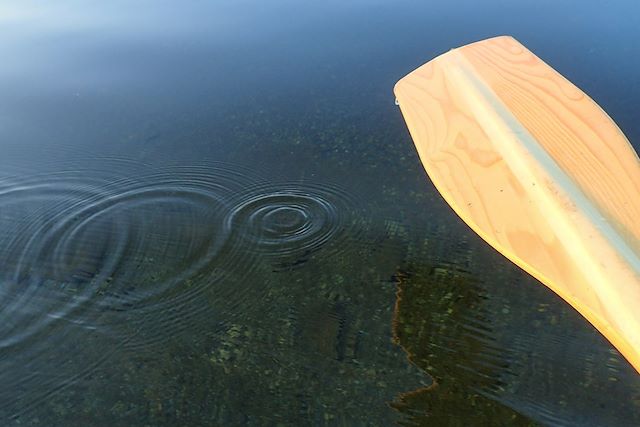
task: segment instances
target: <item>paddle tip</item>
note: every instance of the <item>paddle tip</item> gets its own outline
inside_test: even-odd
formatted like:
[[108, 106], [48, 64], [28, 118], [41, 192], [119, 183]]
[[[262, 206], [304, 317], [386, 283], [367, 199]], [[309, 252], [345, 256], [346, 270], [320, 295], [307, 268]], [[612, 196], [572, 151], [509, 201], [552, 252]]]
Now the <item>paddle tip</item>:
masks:
[[405, 84], [413, 74], [422, 72], [429, 63], [436, 61], [440, 58], [458, 50], [475, 49], [481, 46], [500, 45], [510, 50], [514, 53], [518, 53], [523, 49], [523, 45], [510, 35], [499, 35], [453, 48], [437, 56], [409, 73], [402, 78], [394, 85], [393, 92], [395, 96], [395, 104], [400, 106], [402, 89]]

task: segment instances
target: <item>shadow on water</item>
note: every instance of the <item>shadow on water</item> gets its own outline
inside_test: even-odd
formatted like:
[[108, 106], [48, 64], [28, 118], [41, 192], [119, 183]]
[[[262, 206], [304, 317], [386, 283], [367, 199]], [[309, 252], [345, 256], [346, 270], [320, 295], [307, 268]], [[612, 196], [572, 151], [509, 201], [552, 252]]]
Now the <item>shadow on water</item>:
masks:
[[410, 361], [434, 377], [433, 386], [400, 394], [392, 406], [405, 416], [401, 425], [466, 425], [471, 418], [477, 426], [512, 425], [596, 426], [604, 425], [631, 426], [640, 424], [640, 381], [629, 364], [576, 312], [536, 281], [489, 250], [482, 249], [478, 238], [467, 240], [468, 231], [456, 239], [446, 238], [452, 234], [443, 228], [428, 233], [425, 241], [412, 246], [407, 263], [393, 276], [397, 287], [397, 301], [393, 327], [395, 341], [405, 350]]
[[492, 338], [487, 309], [482, 305], [486, 297], [483, 290], [468, 272], [458, 270], [455, 265], [440, 265], [425, 269], [408, 268], [407, 272], [398, 272], [394, 278], [398, 287], [396, 313], [393, 324], [395, 340], [407, 353], [410, 361], [433, 376], [434, 384], [430, 387], [401, 395], [392, 407], [410, 416], [404, 425], [466, 425], [471, 418], [477, 426], [513, 425], [536, 425], [510, 408], [484, 395], [480, 390], [488, 388], [499, 389], [505, 386], [501, 377], [509, 368], [509, 362], [502, 357], [503, 351]]

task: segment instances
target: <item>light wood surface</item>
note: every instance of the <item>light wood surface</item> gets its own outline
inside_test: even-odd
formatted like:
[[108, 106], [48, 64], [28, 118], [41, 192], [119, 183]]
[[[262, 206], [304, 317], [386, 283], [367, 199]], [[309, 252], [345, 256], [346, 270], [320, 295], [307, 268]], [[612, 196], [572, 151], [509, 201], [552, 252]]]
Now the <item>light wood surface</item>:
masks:
[[445, 53], [407, 75], [396, 84], [394, 92], [425, 169], [438, 190], [459, 216], [489, 244], [554, 291], [582, 314], [640, 371], [640, 163], [635, 152], [619, 128], [593, 100], [514, 39], [504, 36], [477, 42]]

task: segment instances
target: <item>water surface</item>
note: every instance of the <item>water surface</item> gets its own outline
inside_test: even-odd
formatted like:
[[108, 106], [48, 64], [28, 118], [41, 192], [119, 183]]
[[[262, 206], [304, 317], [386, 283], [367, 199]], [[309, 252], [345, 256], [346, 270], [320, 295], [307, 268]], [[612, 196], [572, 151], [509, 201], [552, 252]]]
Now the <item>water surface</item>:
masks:
[[564, 425], [637, 425], [640, 421], [640, 377], [597, 332], [549, 291], [490, 249], [453, 215], [425, 176], [391, 93], [394, 82], [431, 57], [458, 45], [500, 34], [512, 34], [595, 98], [615, 119], [633, 143], [640, 140], [634, 107], [640, 101], [637, 5], [628, 1], [601, 6], [595, 2], [390, 2], [382, 0], [304, 4], [290, 1], [142, 1], [1, 4], [0, 74], [0, 377], [0, 417], [5, 425]]

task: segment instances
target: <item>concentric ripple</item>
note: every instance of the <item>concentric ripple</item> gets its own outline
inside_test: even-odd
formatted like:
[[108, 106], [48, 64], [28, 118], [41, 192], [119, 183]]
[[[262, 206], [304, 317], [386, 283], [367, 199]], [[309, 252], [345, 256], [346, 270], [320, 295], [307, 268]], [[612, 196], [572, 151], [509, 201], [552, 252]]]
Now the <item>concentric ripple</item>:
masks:
[[[354, 198], [334, 186], [284, 183], [266, 183], [241, 168], [217, 164], [164, 168], [160, 171], [136, 170], [135, 163], [103, 161], [103, 170], [76, 169], [52, 174], [5, 178], [0, 183], [0, 246], [3, 250], [0, 295], [0, 350], [31, 342], [31, 337], [48, 333], [54, 324], [71, 324], [91, 330], [119, 321], [109, 313], [136, 310], [143, 314], [133, 320], [139, 321], [158, 312], [175, 313], [205, 295], [211, 301], [222, 301], [218, 306], [231, 307], [253, 290], [235, 286], [215, 286], [227, 277], [247, 275], [257, 264], [256, 259], [265, 258], [278, 267], [289, 268], [303, 263], [316, 251], [332, 242], [326, 254], [341, 252], [344, 238], [357, 236], [360, 225], [353, 214], [357, 204]], [[169, 329], [184, 327], [189, 314], [172, 315]], [[131, 317], [126, 315], [121, 322], [131, 322]], [[166, 331], [157, 333], [159, 340]]]
[[[358, 200], [335, 186], [285, 182], [268, 182], [240, 167], [217, 163], [197, 165], [155, 167], [117, 159], [98, 159], [94, 166], [69, 164], [60, 172], [0, 177], [0, 369], [6, 392], [0, 392], [0, 411], [15, 414], [16, 405], [33, 404], [94, 371], [116, 350], [153, 353], [152, 348], [162, 348], [170, 337], [208, 332], [217, 325], [258, 310], [269, 288], [255, 285], [266, 274], [301, 266], [320, 250], [327, 256], [339, 254], [349, 245], [346, 239], [359, 238], [363, 223]], [[37, 390], [30, 399], [17, 404], [16, 389]], [[95, 349], [83, 345], [94, 341]], [[100, 350], [100, 343], [110, 343]]]
[[359, 209], [357, 199], [333, 185], [294, 184], [290, 183], [272, 184], [254, 188], [250, 192], [246, 193], [236, 202], [226, 221], [227, 232], [234, 235], [247, 249], [268, 257], [276, 262], [289, 267], [303, 263], [310, 255], [331, 242], [332, 252], [339, 252], [344, 246], [339, 243], [348, 236], [355, 237], [361, 232], [361, 216], [353, 213]]
[[[16, 399], [15, 387], [28, 389], [31, 382], [43, 395], [72, 382], [76, 376], [94, 370], [109, 352], [122, 345], [136, 344], [140, 334], [146, 343], [159, 341], [195, 323], [195, 316], [202, 315], [208, 298], [220, 298], [230, 305], [245, 295], [242, 288], [224, 290], [223, 280], [250, 270], [252, 253], [229, 245], [229, 231], [225, 225], [232, 197], [255, 184], [257, 179], [241, 168], [218, 164], [183, 167], [166, 167], [157, 172], [137, 165], [103, 162], [102, 169], [77, 169], [49, 174], [0, 178], [0, 248], [1, 252], [0, 287], [0, 367], [8, 395], [0, 392], [0, 411]], [[74, 362], [73, 356], [56, 357], [57, 350], [73, 348], [97, 334], [112, 343], [100, 353]], [[54, 360], [66, 360], [65, 365], [49, 366]]]
[[[229, 233], [223, 225], [227, 209], [226, 202], [234, 190], [211, 174], [211, 167], [205, 174], [200, 170], [190, 168], [144, 176], [139, 180], [123, 179], [100, 186], [83, 183], [76, 177], [49, 177], [45, 184], [39, 179], [7, 184], [0, 192], [0, 205], [2, 209], [3, 235], [0, 242], [5, 250], [4, 283], [0, 295], [0, 318], [5, 326], [0, 331], [0, 348], [20, 342], [49, 323], [62, 319], [86, 323], [85, 309], [119, 309], [147, 304], [210, 266], [225, 244]], [[199, 290], [192, 287], [181, 299]]]

